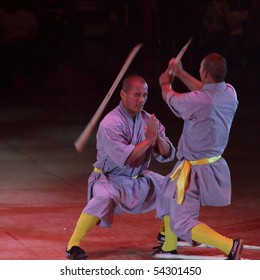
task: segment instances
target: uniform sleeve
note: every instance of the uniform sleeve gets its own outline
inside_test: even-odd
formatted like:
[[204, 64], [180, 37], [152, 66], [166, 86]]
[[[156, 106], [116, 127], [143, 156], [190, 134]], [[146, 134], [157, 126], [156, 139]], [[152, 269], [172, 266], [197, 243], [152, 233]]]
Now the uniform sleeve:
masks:
[[126, 160], [134, 149], [136, 147], [132, 144], [129, 144], [126, 131], [125, 130], [122, 123], [114, 122], [110, 122], [112, 123], [105, 123], [100, 125], [99, 129], [98, 138], [100, 145], [102, 145], [102, 148], [111, 160], [112, 160], [119, 166], [124, 166]]
[[189, 119], [193, 116], [195, 112], [197, 112], [200, 106], [198, 105], [203, 101], [201, 97], [201, 93], [200, 91], [196, 91], [185, 93], [176, 93], [176, 92], [172, 90], [167, 93], [166, 98], [166, 102], [171, 111], [178, 117], [184, 119]]

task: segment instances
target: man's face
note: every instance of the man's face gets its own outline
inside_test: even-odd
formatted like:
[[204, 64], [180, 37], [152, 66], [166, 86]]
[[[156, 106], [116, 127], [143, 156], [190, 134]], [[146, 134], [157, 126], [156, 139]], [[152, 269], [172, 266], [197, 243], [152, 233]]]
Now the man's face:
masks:
[[142, 110], [146, 102], [148, 95], [148, 86], [146, 83], [142, 83], [139, 81], [133, 81], [131, 88], [127, 91], [121, 90], [121, 96], [123, 105], [127, 112], [133, 117]]

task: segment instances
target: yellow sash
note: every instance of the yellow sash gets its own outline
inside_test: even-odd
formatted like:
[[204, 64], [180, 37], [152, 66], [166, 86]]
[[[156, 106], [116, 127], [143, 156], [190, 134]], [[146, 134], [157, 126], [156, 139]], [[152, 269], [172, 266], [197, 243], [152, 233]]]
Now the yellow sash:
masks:
[[215, 157], [208, 158], [204, 158], [197, 160], [190, 161], [186, 160], [180, 163], [180, 164], [176, 169], [171, 175], [170, 177], [173, 182], [176, 178], [177, 180], [177, 203], [180, 204], [183, 202], [185, 191], [189, 183], [189, 177], [191, 165], [198, 165], [209, 164], [215, 162], [221, 158], [221, 156], [217, 156]]
[[[94, 167], [94, 172], [101, 173], [102, 173], [102, 170], [96, 167]], [[138, 175], [131, 177], [134, 178], [136, 178], [134, 179], [138, 178]]]
[[96, 167], [94, 167], [94, 172], [101, 173], [102, 173], [102, 170]]

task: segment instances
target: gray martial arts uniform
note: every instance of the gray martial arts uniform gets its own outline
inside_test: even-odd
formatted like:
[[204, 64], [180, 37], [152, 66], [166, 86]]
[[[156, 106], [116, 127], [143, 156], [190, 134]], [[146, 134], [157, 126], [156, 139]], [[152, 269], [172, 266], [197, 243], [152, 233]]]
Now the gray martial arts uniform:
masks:
[[207, 84], [199, 91], [195, 91], [181, 94], [171, 91], [167, 93], [166, 101], [169, 107], [176, 116], [184, 120], [183, 131], [180, 138], [177, 151], [177, 155], [178, 161], [170, 174], [165, 178], [163, 192], [158, 202], [157, 211], [157, 215], [160, 219], [165, 215], [171, 215], [171, 227], [174, 233], [179, 237], [191, 243], [191, 228], [200, 223], [198, 220], [200, 205], [217, 206], [229, 205], [231, 200], [231, 181], [229, 168], [223, 157], [213, 163], [191, 166], [188, 188], [186, 190], [182, 204], [178, 204], [176, 191], [177, 185], [176, 180], [171, 180], [170, 176], [183, 160], [193, 161], [205, 158], [210, 158], [222, 155], [228, 142], [229, 134], [231, 126], [238, 104], [235, 88], [224, 82], [220, 83]]
[[143, 110], [136, 115], [135, 122], [125, 110], [120, 102], [119, 106], [106, 115], [100, 124], [97, 134], [97, 160], [94, 164], [95, 169], [89, 177], [88, 188], [88, 195], [89, 201], [83, 212], [89, 214], [96, 216], [100, 219], [100, 226], [110, 227], [113, 221], [113, 216], [121, 212], [136, 213], [143, 213], [155, 209], [157, 194], [162, 186], [163, 176], [148, 170], [152, 155], [160, 162], [167, 162], [173, 160], [175, 155], [175, 149], [165, 133], [165, 129], [160, 122], [159, 129], [160, 136], [170, 144], [171, 148], [171, 157], [165, 158], [159, 154], [156, 148], [152, 147], [133, 163], [131, 165], [125, 164], [126, 160], [134, 149], [135, 145], [146, 139], [145, 134], [145, 130], [148, 125], [149, 114]]

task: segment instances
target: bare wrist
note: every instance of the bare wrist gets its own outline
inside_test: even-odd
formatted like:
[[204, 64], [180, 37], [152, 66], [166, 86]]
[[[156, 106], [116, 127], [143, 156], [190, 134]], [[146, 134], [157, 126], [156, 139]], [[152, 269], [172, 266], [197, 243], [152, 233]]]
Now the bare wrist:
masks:
[[162, 84], [161, 87], [162, 91], [166, 92], [166, 93], [172, 90], [172, 87], [170, 83], [164, 83], [166, 84]]

